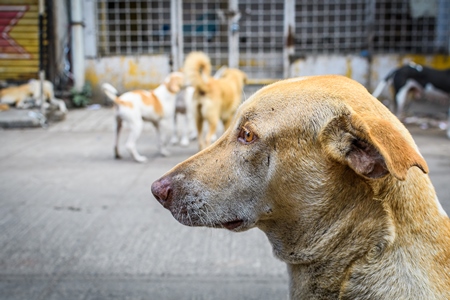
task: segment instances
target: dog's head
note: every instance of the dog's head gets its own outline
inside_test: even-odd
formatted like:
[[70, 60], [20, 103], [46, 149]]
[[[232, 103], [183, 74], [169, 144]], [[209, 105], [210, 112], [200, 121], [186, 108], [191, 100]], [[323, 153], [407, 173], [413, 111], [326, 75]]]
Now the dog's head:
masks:
[[331, 209], [338, 214], [353, 199], [372, 197], [382, 191], [382, 182], [405, 180], [409, 169], [414, 166], [427, 173], [427, 166], [406, 129], [383, 105], [370, 95], [364, 87], [352, 80], [339, 76], [318, 76], [286, 80], [268, 86], [262, 89], [241, 105], [231, 126], [214, 144], [175, 167], [152, 185], [152, 191], [159, 202], [172, 213], [177, 220], [185, 225], [217, 227], [237, 231], [242, 231], [256, 226], [265, 231], [275, 248], [277, 241], [275, 236], [282, 233], [270, 231], [274, 227], [284, 223], [296, 227], [297, 234], [295, 243], [301, 243], [301, 235], [326, 217]]
[[185, 78], [184, 79], [184, 74], [180, 72], [172, 72], [165, 78], [164, 83], [170, 93], [175, 94], [179, 92], [182, 88], [184, 84]]

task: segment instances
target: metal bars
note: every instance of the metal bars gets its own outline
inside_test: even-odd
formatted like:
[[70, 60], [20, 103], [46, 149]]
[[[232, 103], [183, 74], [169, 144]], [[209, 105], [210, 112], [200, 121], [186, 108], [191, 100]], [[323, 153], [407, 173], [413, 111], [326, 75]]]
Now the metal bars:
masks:
[[344, 1], [322, 0], [317, 1], [297, 1], [296, 8], [296, 37], [295, 41], [297, 53], [353, 53], [363, 49], [367, 42], [365, 7], [367, 0], [348, 0]]
[[[406, 0], [318, 0], [314, 1], [298, 0], [223, 0], [219, 1], [207, 0], [97, 0], [96, 4], [97, 26], [97, 47], [99, 56], [154, 54], [171, 54], [178, 57], [180, 61], [173, 65], [181, 65], [181, 56], [195, 50], [205, 51], [211, 58], [214, 69], [229, 63], [229, 57], [237, 58], [231, 61], [246, 72], [251, 79], [281, 78], [286, 70], [286, 47], [294, 47], [288, 53], [289, 58], [314, 54], [342, 54], [371, 55], [387, 53], [404, 54], [449, 54], [450, 36], [450, 0], [432, 0], [428, 1]], [[236, 37], [239, 46], [230, 47], [229, 37]], [[291, 11], [295, 16], [285, 13], [285, 3], [290, 7], [296, 7]], [[171, 8], [177, 4], [177, 16], [171, 16]], [[292, 25], [292, 36], [287, 29], [286, 24]], [[171, 40], [171, 33], [181, 35]], [[239, 15], [232, 23], [230, 18]], [[228, 53], [234, 48], [238, 53]], [[177, 26], [177, 30], [171, 30], [171, 26]], [[175, 51], [171, 51], [173, 47], [180, 47]], [[284, 22], [288, 15], [290, 20]]]
[[128, 55], [152, 53], [170, 53], [170, 1], [158, 0], [160, 1], [133, 0], [98, 0], [97, 5], [97, 13], [98, 17], [97, 24], [97, 42], [100, 56], [117, 55]]
[[239, 67], [244, 71], [251, 75], [252, 78], [262, 79], [275, 78], [281, 78], [283, 75], [283, 48], [284, 2], [276, 0], [241, 0], [239, 3], [239, 9], [242, 15], [240, 22], [240, 43], [239, 47], [240, 53], [240, 60]]
[[395, 1], [384, 0], [376, 2], [376, 9], [374, 33], [374, 51], [378, 53], [406, 53], [429, 54], [439, 52], [448, 51], [449, 35], [450, 1], [446, 0], [429, 1], [424, 5], [414, 4], [418, 1], [398, 0]]
[[450, 23], [450, 0], [436, 0], [427, 2], [406, 0], [349, 0], [341, 1], [325, 0], [316, 1], [296, 1], [296, 54], [314, 54], [318, 53], [337, 54], [357, 54], [369, 51], [373, 54], [387, 53], [406, 54], [419, 54], [448, 53], [449, 49]]
[[192, 51], [204, 51], [210, 56], [213, 67], [215, 69], [228, 64], [228, 39], [226, 13], [228, 10], [228, 1], [187, 0], [182, 2], [183, 18], [183, 35], [184, 53], [186, 54]]

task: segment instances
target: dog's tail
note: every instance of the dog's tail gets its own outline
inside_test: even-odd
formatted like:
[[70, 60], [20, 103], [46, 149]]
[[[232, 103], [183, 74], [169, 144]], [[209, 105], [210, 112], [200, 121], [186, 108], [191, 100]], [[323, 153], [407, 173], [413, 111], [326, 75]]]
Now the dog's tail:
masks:
[[377, 85], [377, 86], [372, 94], [375, 98], [378, 98], [381, 94], [386, 86], [389, 84], [390, 84], [398, 69], [396, 69], [392, 71]]
[[203, 52], [192, 52], [188, 54], [185, 60], [183, 70], [186, 76], [187, 82], [189, 84], [200, 90], [205, 91], [207, 90], [207, 84], [211, 77], [211, 65], [210, 58]]
[[111, 84], [107, 83], [103, 83], [101, 86], [101, 87], [103, 91], [109, 99], [115, 103], [115, 102], [117, 98], [119, 93]]

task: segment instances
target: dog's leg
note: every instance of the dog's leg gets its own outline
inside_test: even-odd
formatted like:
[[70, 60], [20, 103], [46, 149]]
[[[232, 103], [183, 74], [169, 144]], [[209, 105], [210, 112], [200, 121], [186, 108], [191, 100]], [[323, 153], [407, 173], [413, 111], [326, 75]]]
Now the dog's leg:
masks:
[[202, 129], [203, 131], [203, 119], [201, 111], [201, 105], [198, 105], [196, 110], [194, 111], [195, 113], [195, 120], [197, 131], [197, 136], [199, 147], [200, 150], [204, 148], [203, 134]]
[[147, 158], [139, 154], [136, 148], [136, 142], [138, 139], [142, 131], [143, 127], [143, 123], [142, 119], [137, 119], [130, 122], [130, 133], [127, 140], [126, 144], [126, 148], [137, 162], [144, 162], [148, 159]]
[[177, 118], [179, 114], [176, 111], [173, 118], [173, 130], [171, 140], [170, 139], [170, 144], [175, 145], [179, 143], [178, 134]]
[[196, 126], [195, 115], [193, 99], [193, 94], [195, 90], [194, 88], [190, 87], [189, 86], [186, 90], [185, 98], [186, 104], [186, 119], [188, 131], [188, 139], [191, 140], [195, 140], [197, 137], [197, 131]]
[[51, 104], [58, 106], [58, 107], [60, 111], [65, 113], [67, 112], [67, 108], [63, 100], [55, 98], [52, 98], [49, 100]]
[[115, 158], [117, 159], [121, 159], [121, 157], [119, 153], [118, 147], [119, 141], [119, 137], [122, 126], [122, 119], [118, 116], [116, 116], [116, 128], [115, 139], [114, 148]]
[[189, 139], [190, 121], [187, 113], [185, 114], [183, 114], [184, 122], [184, 126], [182, 126], [182, 134], [181, 138], [180, 145], [185, 147], [189, 145]]
[[188, 136], [189, 140], [195, 140], [197, 137], [197, 131], [195, 121], [193, 115], [193, 113], [189, 113], [187, 116], [188, 128], [189, 128], [188, 132], [189, 132]]
[[170, 119], [163, 119], [158, 123], [154, 123], [156, 129], [158, 133], [159, 140], [159, 144], [158, 146], [160, 154], [165, 157], [170, 155], [170, 153], [167, 148], [168, 141], [168, 137], [170, 133], [173, 129], [170, 125], [172, 124]]
[[204, 144], [204, 148], [205, 148], [211, 144], [215, 138], [214, 136], [215, 136], [217, 128], [218, 122], [218, 118], [209, 118], [207, 119], [208, 127], [208, 131], [205, 138]]
[[401, 121], [405, 116], [405, 111], [404, 111], [406, 106], [409, 94], [413, 89], [418, 89], [416, 90], [421, 91], [422, 89], [420, 85], [414, 81], [410, 80], [408, 80], [397, 92], [395, 97], [395, 101], [397, 105], [395, 114]]
[[26, 101], [27, 98], [25, 97], [19, 97], [21, 98], [17, 99], [15, 104], [16, 108], [25, 109], [27, 109], [33, 105], [31, 105], [27, 104]]

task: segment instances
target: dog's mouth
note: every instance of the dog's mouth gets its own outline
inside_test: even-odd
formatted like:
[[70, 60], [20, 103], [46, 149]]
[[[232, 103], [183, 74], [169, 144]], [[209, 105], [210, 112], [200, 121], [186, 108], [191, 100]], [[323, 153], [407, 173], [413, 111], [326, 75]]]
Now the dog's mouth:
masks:
[[221, 226], [229, 230], [234, 230], [241, 226], [244, 222], [243, 220], [232, 220], [234, 221], [224, 222], [226, 223], [221, 223]]

